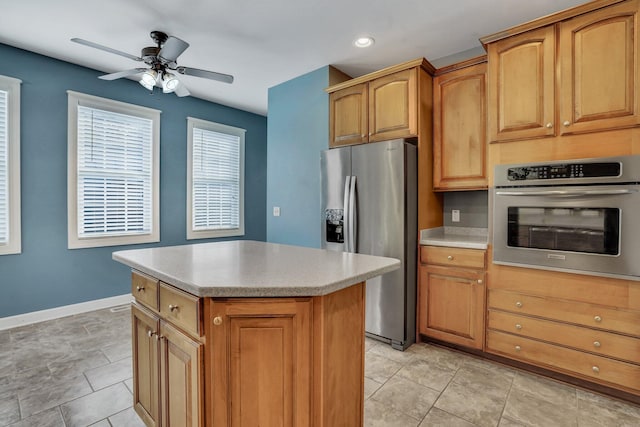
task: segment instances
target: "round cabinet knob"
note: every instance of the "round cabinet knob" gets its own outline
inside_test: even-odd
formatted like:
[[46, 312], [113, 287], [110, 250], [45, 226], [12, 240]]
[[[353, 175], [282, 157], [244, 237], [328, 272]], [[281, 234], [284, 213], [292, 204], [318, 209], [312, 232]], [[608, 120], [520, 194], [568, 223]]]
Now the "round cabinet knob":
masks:
[[450, 255], [448, 256], [447, 257], [448, 260], [453, 260], [454, 258], [454, 257]]
[[172, 312], [176, 310], [178, 310], [179, 307], [176, 305], [169, 304], [168, 309]]
[[601, 343], [598, 341], [594, 341], [593, 345], [595, 346], [593, 347], [599, 348], [601, 347]]
[[553, 126], [554, 125], [550, 122], [546, 124], [546, 127], [549, 129], [551, 129]]
[[483, 285], [483, 280], [482, 279], [478, 279], [477, 282], [477, 283], [481, 285], [482, 283]]
[[141, 292], [145, 290], [144, 286], [136, 286], [136, 290], [139, 292]]
[[517, 330], [521, 330], [522, 329], [522, 325], [518, 324], [516, 324], [515, 327]]
[[596, 373], [596, 374], [600, 372], [600, 371], [599, 367], [595, 366], [593, 366], [592, 369], [593, 372]]
[[522, 302], [518, 301], [515, 303], [516, 307], [521, 308], [523, 306]]
[[596, 315], [594, 318], [594, 321], [600, 323], [602, 320], [601, 316]]
[[154, 337], [152, 336], [157, 335], [156, 332], [149, 330], [148, 330], [147, 334], [149, 338]]
[[564, 121], [563, 124], [566, 128], [567, 127], [571, 124], [569, 121]]
[[520, 350], [521, 352], [521, 346], [517, 345], [515, 346], [515, 350], [519, 352]]
[[215, 316], [213, 320], [214, 325], [218, 326], [222, 324], [222, 318], [219, 316]]

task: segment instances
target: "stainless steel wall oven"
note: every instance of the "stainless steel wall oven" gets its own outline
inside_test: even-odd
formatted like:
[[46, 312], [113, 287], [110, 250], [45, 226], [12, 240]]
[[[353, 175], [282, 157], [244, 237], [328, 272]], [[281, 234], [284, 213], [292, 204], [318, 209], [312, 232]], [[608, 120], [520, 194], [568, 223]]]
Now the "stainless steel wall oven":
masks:
[[586, 159], [518, 165], [496, 165], [493, 193], [493, 259], [495, 263], [626, 278], [640, 280], [640, 155], [608, 158]]

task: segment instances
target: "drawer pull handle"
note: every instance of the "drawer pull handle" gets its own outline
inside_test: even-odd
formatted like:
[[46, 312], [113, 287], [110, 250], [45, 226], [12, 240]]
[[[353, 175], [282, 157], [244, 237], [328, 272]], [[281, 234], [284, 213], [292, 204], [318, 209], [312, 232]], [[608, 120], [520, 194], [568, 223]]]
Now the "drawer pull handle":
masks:
[[599, 367], [595, 366], [593, 366], [592, 369], [593, 372], [597, 374], [600, 372]]
[[448, 260], [453, 260], [454, 258], [454, 257], [450, 255], [448, 256], [447, 257]]
[[515, 307], [521, 308], [523, 306], [522, 302], [518, 301], [517, 301], [515, 305], [517, 306]]
[[518, 324], [516, 324], [515, 327], [517, 330], [521, 330], [522, 329], [522, 325]]
[[169, 304], [168, 309], [172, 312], [179, 309], [180, 308], [176, 305]]
[[139, 292], [143, 292], [145, 290], [144, 286], [136, 286], [136, 290]]
[[213, 320], [214, 325], [218, 326], [222, 324], [222, 318], [219, 316], [215, 316]]
[[596, 315], [594, 318], [594, 321], [600, 323], [602, 320], [601, 316]]
[[599, 348], [601, 347], [601, 343], [598, 341], [596, 341], [593, 343], [594, 347]]
[[521, 350], [521, 346], [517, 345], [515, 346], [515, 350], [519, 352]]

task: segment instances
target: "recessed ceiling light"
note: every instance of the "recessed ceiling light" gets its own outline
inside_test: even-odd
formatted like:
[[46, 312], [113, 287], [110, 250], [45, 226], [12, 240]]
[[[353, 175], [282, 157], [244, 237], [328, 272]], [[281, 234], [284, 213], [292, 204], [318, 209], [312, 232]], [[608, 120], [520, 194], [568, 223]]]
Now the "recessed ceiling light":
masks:
[[368, 36], [364, 36], [366, 37], [360, 37], [353, 42], [355, 46], [360, 48], [364, 48], [372, 46], [375, 42], [373, 38]]

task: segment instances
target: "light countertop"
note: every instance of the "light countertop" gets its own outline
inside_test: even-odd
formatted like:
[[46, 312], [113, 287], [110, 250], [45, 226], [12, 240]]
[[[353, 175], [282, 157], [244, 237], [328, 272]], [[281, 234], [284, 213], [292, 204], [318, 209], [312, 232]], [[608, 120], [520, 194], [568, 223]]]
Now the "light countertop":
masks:
[[112, 254], [113, 259], [192, 294], [202, 297], [276, 297], [325, 295], [399, 268], [401, 263], [397, 259], [261, 242], [240, 240], [118, 251]]
[[438, 227], [420, 231], [420, 245], [426, 245], [478, 249], [487, 249], [488, 245], [488, 233], [486, 228], [454, 227]]

